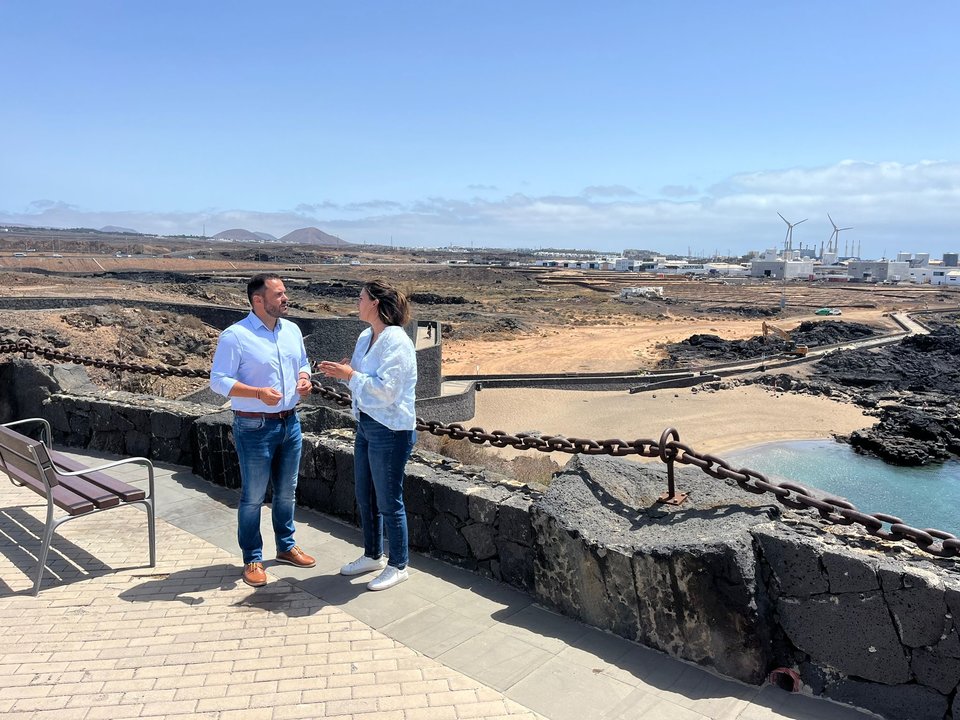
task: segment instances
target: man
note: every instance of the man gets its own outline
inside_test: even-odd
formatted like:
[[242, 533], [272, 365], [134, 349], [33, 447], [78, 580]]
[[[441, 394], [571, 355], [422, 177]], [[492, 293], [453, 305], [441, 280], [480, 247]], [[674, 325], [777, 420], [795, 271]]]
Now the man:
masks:
[[222, 332], [214, 355], [210, 384], [212, 390], [231, 399], [233, 414], [233, 433], [239, 461], [242, 485], [238, 514], [238, 540], [243, 556], [243, 581], [256, 588], [266, 584], [260, 528], [260, 513], [268, 484], [272, 486], [272, 519], [277, 551], [276, 561], [302, 567], [314, 567], [315, 559], [304, 552], [294, 541], [294, 518], [295, 496], [302, 446], [300, 422], [295, 410], [299, 397], [311, 393], [310, 369], [300, 329], [292, 321], [281, 319], [288, 313], [288, 300], [282, 279], [274, 274], [258, 274], [248, 282], [247, 293], [251, 308], [249, 315]]

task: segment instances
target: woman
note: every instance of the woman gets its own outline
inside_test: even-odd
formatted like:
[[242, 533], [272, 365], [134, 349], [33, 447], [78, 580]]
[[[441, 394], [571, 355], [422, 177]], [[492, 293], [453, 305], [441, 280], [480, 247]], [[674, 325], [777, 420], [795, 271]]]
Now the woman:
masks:
[[[359, 318], [371, 326], [360, 334], [352, 358], [339, 363], [323, 361], [319, 370], [326, 376], [345, 382], [352, 392], [352, 410], [357, 423], [355, 447], [355, 488], [364, 540], [364, 555], [341, 568], [341, 575], [352, 576], [375, 571], [383, 571], [366, 586], [371, 590], [385, 590], [408, 579], [408, 536], [403, 494], [404, 467], [416, 440], [415, 394], [417, 367], [414, 346], [404, 329], [410, 315], [407, 299], [401, 292], [381, 280], [374, 280], [363, 285], [358, 302]], [[389, 545], [389, 561], [383, 557], [383, 535], [384, 525]]]

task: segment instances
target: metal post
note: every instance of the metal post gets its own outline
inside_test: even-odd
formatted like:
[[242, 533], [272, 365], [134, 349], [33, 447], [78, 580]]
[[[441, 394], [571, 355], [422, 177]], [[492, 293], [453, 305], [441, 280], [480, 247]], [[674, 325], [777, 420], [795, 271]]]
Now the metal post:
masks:
[[674, 441], [679, 442], [679, 434], [677, 430], [673, 428], [668, 428], [663, 431], [660, 439], [659, 448], [660, 459], [667, 464], [668, 491], [659, 496], [658, 502], [673, 505], [681, 505], [689, 495], [684, 492], [677, 493], [675, 489], [674, 472], [674, 463], [677, 451], [671, 447], [669, 453], [667, 449], [668, 437], [672, 436]]

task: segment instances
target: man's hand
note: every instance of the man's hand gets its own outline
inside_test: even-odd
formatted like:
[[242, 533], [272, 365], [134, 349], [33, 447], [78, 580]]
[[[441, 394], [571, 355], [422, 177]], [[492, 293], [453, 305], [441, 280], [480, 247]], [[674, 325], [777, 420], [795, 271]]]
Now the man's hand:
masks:
[[269, 406], [275, 406], [279, 404], [283, 397], [279, 391], [271, 387], [263, 387], [258, 390], [257, 397], [265, 404]]
[[312, 390], [312, 384], [310, 378], [300, 375], [296, 388], [297, 393], [302, 397], [308, 396]]

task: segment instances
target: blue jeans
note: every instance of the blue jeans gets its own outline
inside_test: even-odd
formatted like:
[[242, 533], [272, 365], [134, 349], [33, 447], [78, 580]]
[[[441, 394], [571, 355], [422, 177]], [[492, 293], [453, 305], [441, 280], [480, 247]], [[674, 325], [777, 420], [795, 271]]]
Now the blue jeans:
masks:
[[301, 427], [297, 414], [281, 419], [249, 418], [234, 416], [233, 433], [239, 461], [242, 484], [238, 513], [238, 539], [244, 563], [261, 562], [263, 558], [260, 525], [260, 513], [268, 485], [272, 487], [272, 519], [277, 551], [284, 552], [294, 548], [294, 519], [295, 497], [302, 446]]
[[406, 513], [403, 498], [404, 467], [416, 440], [416, 431], [393, 431], [361, 412], [357, 427], [354, 458], [356, 496], [364, 540], [364, 555], [371, 558], [379, 558], [383, 553], [383, 532], [385, 527], [389, 548], [388, 565], [402, 569], [408, 564], [408, 537]]

